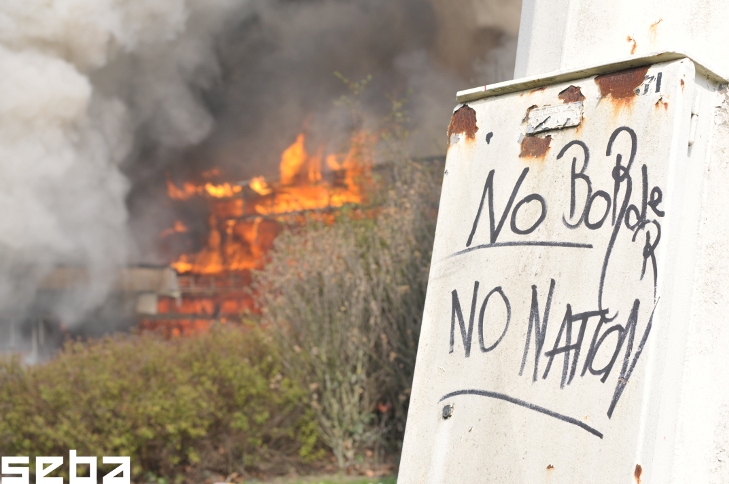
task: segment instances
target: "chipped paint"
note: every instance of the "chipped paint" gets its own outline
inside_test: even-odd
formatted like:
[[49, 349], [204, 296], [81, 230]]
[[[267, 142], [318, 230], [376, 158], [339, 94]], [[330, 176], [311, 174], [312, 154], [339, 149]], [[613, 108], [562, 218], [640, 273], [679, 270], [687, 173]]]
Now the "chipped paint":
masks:
[[640, 484], [641, 482], [642, 468], [640, 464], [636, 464], [636, 466], [634, 472], [634, 476], [637, 484]]
[[594, 78], [595, 83], [599, 86], [601, 97], [608, 97], [612, 100], [622, 103], [626, 103], [630, 101], [637, 95], [636, 90], [645, 80], [648, 67], [641, 67], [610, 74], [601, 75]]
[[453, 135], [464, 134], [467, 139], [475, 140], [475, 136], [478, 129], [476, 118], [476, 111], [472, 108], [465, 104], [453, 112], [453, 114], [448, 129], [448, 139], [449, 147], [452, 143]]
[[553, 106], [545, 106], [537, 108], [529, 109], [527, 115], [527, 128], [526, 132], [528, 135], [550, 130], [554, 130], [579, 126], [581, 122], [583, 114], [583, 101], [569, 103]]
[[538, 108], [538, 106], [536, 105], [532, 105], [527, 108], [527, 109], [524, 117], [522, 121], [523, 122], [527, 122], [527, 121], [529, 118], [530, 112], [534, 109]]
[[563, 90], [558, 94], [558, 98], [564, 103], [570, 103], [577, 102], [586, 100], [584, 95], [583, 95], [579, 86], [570, 85], [570, 86]]
[[662, 95], [656, 102], [655, 105], [656, 108], [660, 108], [662, 106], [667, 112], [669, 104], [666, 100], [665, 102], [663, 96]]
[[554, 467], [552, 464], [548, 464], [547, 469], [547, 470], [551, 470], [555, 468]]
[[526, 158], [543, 159], [550, 148], [552, 138], [550, 135], [543, 138], [538, 136], [525, 136], [521, 141], [521, 151], [519, 155], [520, 158]]

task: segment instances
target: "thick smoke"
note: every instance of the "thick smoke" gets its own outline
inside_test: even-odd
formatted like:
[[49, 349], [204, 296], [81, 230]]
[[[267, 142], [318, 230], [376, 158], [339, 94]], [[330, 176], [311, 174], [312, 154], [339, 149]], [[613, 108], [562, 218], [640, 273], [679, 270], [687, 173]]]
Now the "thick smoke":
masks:
[[214, 120], [197, 98], [195, 86], [210, 82], [219, 73], [212, 48], [214, 35], [222, 29], [230, 14], [245, 6], [244, 2], [225, 1], [143, 0], [54, 0], [25, 0], [21, 2], [3, 2], [0, 8], [0, 90], [0, 314], [6, 326], [27, 317], [43, 280], [56, 267], [82, 268], [76, 289], [48, 303], [44, 309], [71, 326], [104, 300], [119, 268], [135, 257], [129, 233], [126, 199], [131, 184], [119, 166], [139, 153], [137, 131], [144, 129], [146, 141], [177, 149], [200, 142], [209, 134]]
[[213, 163], [251, 175], [275, 171], [278, 156], [303, 128], [316, 138], [315, 143], [328, 142], [337, 136], [337, 124], [342, 122], [332, 102], [346, 92], [346, 87], [333, 74], [336, 70], [355, 82], [371, 74], [373, 80], [365, 96], [373, 116], [384, 114], [388, 107], [388, 96], [408, 97], [416, 135], [413, 145], [416, 156], [444, 153], [443, 131], [454, 103], [456, 90], [507, 79], [512, 75], [520, 2], [515, 0], [335, 0], [251, 0], [248, 6], [249, 13], [237, 27], [223, 33], [218, 40], [218, 51], [223, 75], [221, 81], [204, 94], [218, 126], [205, 142], [187, 155], [194, 171]]
[[166, 202], [165, 179], [183, 180], [215, 166], [233, 178], [275, 174], [281, 151], [304, 129], [310, 141], [336, 150], [346, 137], [346, 116], [332, 104], [347, 89], [333, 74], [335, 70], [355, 81], [371, 75], [373, 80], [364, 100], [372, 121], [388, 112], [388, 96], [408, 97], [413, 133], [410, 148], [415, 156], [444, 154], [446, 129], [456, 90], [511, 77], [520, 4], [519, 0], [59, 0], [26, 0], [0, 4], [0, 93], [0, 317], [9, 320], [27, 318], [43, 278], [58, 266], [80, 267], [89, 273], [87, 283], [52, 303], [48, 310], [67, 325], [73, 325], [105, 300], [119, 266], [132, 263], [166, 263], [168, 255], [157, 252], [157, 234], [179, 216]]
[[365, 105], [372, 123], [388, 114], [389, 97], [407, 98], [412, 132], [410, 148], [414, 157], [445, 154], [445, 133], [457, 90], [507, 79], [512, 76], [520, 9], [520, 0], [250, 0], [238, 24], [220, 32], [215, 42], [221, 77], [209, 88], [199, 90], [216, 126], [203, 142], [181, 153], [150, 144], [147, 152], [127, 169], [133, 183], [130, 206], [137, 243], [147, 262], [165, 262], [170, 254], [158, 254], [154, 235], [180, 218], [205, 241], [206, 218], [185, 217], [166, 208], [164, 184], [168, 176], [179, 183], [216, 166], [230, 178], [245, 180], [257, 175], [276, 176], [281, 152], [304, 130], [311, 151], [322, 145], [329, 151], [341, 150], [346, 141], [349, 127], [346, 112], [333, 103], [348, 90], [334, 74], [335, 70], [355, 82], [371, 75], [373, 79], [365, 94]]

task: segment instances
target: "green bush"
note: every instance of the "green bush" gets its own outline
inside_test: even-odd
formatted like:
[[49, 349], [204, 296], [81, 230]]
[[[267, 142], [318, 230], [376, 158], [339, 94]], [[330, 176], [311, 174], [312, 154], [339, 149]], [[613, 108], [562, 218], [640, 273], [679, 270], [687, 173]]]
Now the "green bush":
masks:
[[67, 457], [69, 449], [77, 449], [80, 455], [130, 455], [134, 477], [146, 474], [176, 478], [204, 470], [226, 474], [267, 468], [297, 461], [316, 458], [316, 425], [311, 412], [302, 403], [303, 391], [291, 380], [283, 376], [275, 353], [261, 331], [216, 327], [208, 333], [194, 338], [165, 341], [149, 335], [109, 338], [100, 341], [68, 344], [56, 359], [42, 365], [27, 367], [14, 358], [0, 363], [0, 454], [5, 455], [59, 455]]

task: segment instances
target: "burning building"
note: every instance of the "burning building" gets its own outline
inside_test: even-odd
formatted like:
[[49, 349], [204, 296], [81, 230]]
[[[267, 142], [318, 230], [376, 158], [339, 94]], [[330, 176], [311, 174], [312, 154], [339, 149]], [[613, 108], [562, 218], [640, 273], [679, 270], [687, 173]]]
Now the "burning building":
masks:
[[[0, 7], [0, 64], [4, 66], [0, 107], [0, 334], [0, 348], [41, 352], [68, 334], [96, 335], [140, 326], [160, 328], [172, 335], [205, 327], [212, 320], [232, 319], [251, 304], [246, 288], [252, 269], [260, 266], [279, 231], [301, 222], [306, 211], [330, 212], [346, 204], [362, 204], [377, 158], [359, 150], [364, 140], [352, 139], [353, 127], [368, 133], [390, 111], [392, 96], [409, 97], [412, 134], [406, 147], [413, 156], [440, 155], [445, 148], [443, 120], [449, 119], [453, 92], [464, 86], [500, 80], [511, 75], [519, 13], [519, 0], [358, 0], [350, 1], [218, 0], [100, 1], [56, 0], [49, 2], [11, 2]], [[354, 86], [335, 78], [335, 70], [354, 80], [373, 76], [366, 90], [359, 93], [359, 119], [352, 121], [351, 105], [337, 101]]]
[[[285, 227], [302, 223], [305, 212], [327, 212], [347, 204], [358, 204], [363, 201], [370, 182], [371, 156], [359, 135], [354, 140], [346, 154], [324, 153], [321, 147], [313, 154], [307, 153], [304, 134], [299, 134], [295, 142], [282, 153], [279, 179], [269, 180], [262, 176], [235, 183], [216, 181], [221, 175], [218, 169], [203, 174], [208, 180], [200, 184], [186, 182], [179, 186], [168, 180], [168, 196], [173, 203], [184, 204], [194, 198], [203, 198], [208, 208], [208, 230], [204, 245], [196, 251], [181, 253], [171, 265], [176, 271], [180, 294], [177, 298], [160, 298], [155, 311], [145, 315], [140, 324], [143, 329], [164, 331], [167, 335], [184, 334], [204, 329], [213, 321], [238, 320], [243, 311], [253, 309], [251, 295], [247, 289], [250, 282], [250, 271], [263, 266], [266, 252], [272, 249], [274, 237]], [[161, 243], [181, 246], [188, 237], [188, 231], [184, 222], [179, 220], [160, 234]], [[184, 239], [182, 244], [175, 244], [171, 239]]]

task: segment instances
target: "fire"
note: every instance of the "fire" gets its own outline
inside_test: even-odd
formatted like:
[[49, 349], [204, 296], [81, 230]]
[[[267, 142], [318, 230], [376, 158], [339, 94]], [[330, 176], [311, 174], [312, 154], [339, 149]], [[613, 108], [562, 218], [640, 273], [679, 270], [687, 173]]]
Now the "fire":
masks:
[[302, 170], [303, 165], [307, 162], [308, 158], [304, 145], [305, 138], [303, 134], [299, 134], [296, 141], [283, 152], [280, 164], [280, 183], [284, 186], [292, 185]]
[[[363, 188], [369, 177], [370, 153], [364, 148], [366, 140], [362, 135], [354, 136], [349, 150], [345, 155], [329, 154], [325, 157], [320, 147], [314, 155], [307, 152], [305, 145], [305, 134], [299, 134], [294, 142], [281, 155], [279, 181], [267, 182], [263, 176], [255, 177], [247, 183], [206, 183], [201, 185], [185, 182], [180, 188], [168, 180], [168, 196], [174, 200], [183, 201], [197, 195], [210, 198], [211, 214], [208, 221], [209, 232], [207, 243], [198, 253], [182, 254], [172, 265], [179, 273], [210, 274], [251, 269], [260, 266], [265, 249], [259, 237], [259, 226], [264, 217], [290, 214], [303, 211], [339, 207], [347, 203], [362, 203]], [[173, 227], [164, 231], [165, 235], [184, 232]], [[323, 159], [328, 170], [328, 177], [323, 177]]]
[[167, 179], [167, 187], [168, 195], [171, 199], [176, 200], [186, 200], [190, 198], [198, 193], [198, 187], [192, 183], [186, 182], [184, 183], [182, 188], [178, 188], [174, 183]]
[[[250, 295], [245, 292], [249, 271], [262, 266], [265, 255], [273, 246], [273, 241], [284, 225], [301, 220], [301, 212], [335, 208], [349, 203], [358, 204], [363, 202], [366, 188], [370, 182], [371, 144], [364, 134], [351, 137], [349, 151], [342, 153], [325, 153], [321, 147], [310, 153], [306, 148], [306, 136], [302, 133], [281, 155], [278, 180], [266, 180], [262, 175], [245, 182], [216, 182], [220, 177], [220, 170], [213, 169], [201, 174], [204, 183], [185, 182], [180, 185], [167, 181], [167, 192], [171, 200], [181, 203], [196, 197], [206, 200], [209, 208], [207, 239], [199, 250], [182, 254], [171, 264], [181, 280], [188, 280], [187, 289], [181, 286], [183, 298], [176, 304], [161, 299], [157, 309], [164, 317], [144, 320], [142, 329], [161, 329], [168, 335], [191, 334], [206, 326], [203, 322], [238, 317], [241, 311], [252, 306]], [[182, 221], [176, 221], [173, 226], [161, 232], [160, 238], [190, 237], [191, 233]], [[229, 283], [235, 277], [237, 282]]]
[[171, 235], [178, 233], [186, 233], [189, 229], [180, 221], [174, 221], [173, 227], [166, 229], [160, 233], [160, 238], [164, 238]]
[[211, 196], [215, 198], [221, 198], [232, 197], [233, 195], [242, 191], [242, 187], [238, 185], [231, 185], [228, 183], [224, 183], [219, 185], [215, 185], [211, 183], [206, 183], [204, 186], [205, 191]]
[[326, 157], [326, 163], [329, 169], [333, 171], [337, 171], [341, 169], [342, 168], [340, 164], [338, 163], [336, 154], [331, 154]]
[[249, 186], [251, 189], [260, 195], [264, 196], [269, 194], [273, 191], [268, 185], [265, 180], [264, 176], [255, 177], [250, 181]]
[[189, 182], [185, 182], [181, 188], [177, 187], [172, 181], [168, 180], [167, 182], [168, 196], [174, 200], [186, 200], [196, 195], [207, 195], [214, 198], [227, 198], [241, 192], [243, 188], [239, 185], [232, 185], [229, 183], [215, 184], [208, 182], [201, 186], [197, 186]]

